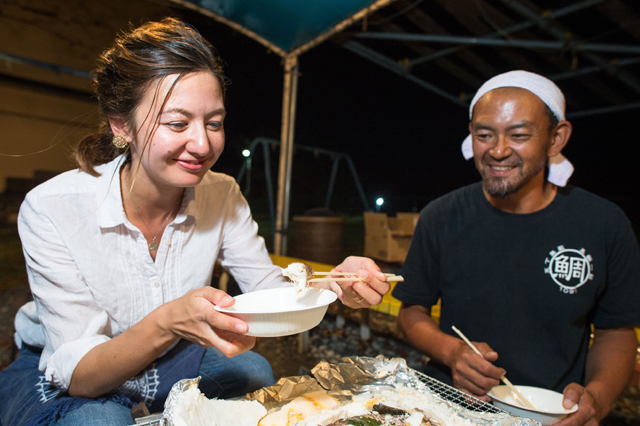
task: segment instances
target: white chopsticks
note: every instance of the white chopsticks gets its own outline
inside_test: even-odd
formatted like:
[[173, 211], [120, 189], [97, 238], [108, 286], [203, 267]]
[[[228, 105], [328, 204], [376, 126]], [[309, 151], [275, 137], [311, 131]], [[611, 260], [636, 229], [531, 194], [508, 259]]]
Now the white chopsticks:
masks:
[[[503, 375], [500, 378], [505, 384], [507, 386], [512, 390], [516, 397], [515, 399], [519, 399], [525, 406], [531, 409], [535, 409], [535, 406], [525, 398], [509, 380]], [[451, 327], [471, 349], [483, 358], [485, 357], [482, 354], [467, 338], [461, 331], [454, 326]]]

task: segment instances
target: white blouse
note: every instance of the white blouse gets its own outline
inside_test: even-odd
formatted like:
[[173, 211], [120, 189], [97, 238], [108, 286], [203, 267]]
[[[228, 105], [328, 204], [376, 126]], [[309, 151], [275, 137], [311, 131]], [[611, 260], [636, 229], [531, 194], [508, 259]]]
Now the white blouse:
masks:
[[154, 262], [149, 253], [147, 242], [141, 231], [130, 223], [125, 214], [121, 197], [119, 169], [124, 157], [95, 168], [102, 175], [97, 178], [77, 170], [66, 172], [44, 183], [30, 192], [21, 206], [18, 223], [31, 288], [35, 301], [23, 307], [16, 318], [16, 343], [24, 342], [43, 348], [39, 366], [47, 380], [62, 390], [67, 390], [74, 370], [81, 358], [91, 349], [128, 329], [159, 306], [180, 297], [190, 290], [209, 285], [216, 259], [235, 278], [243, 292], [286, 285], [279, 268], [272, 264], [262, 238], [257, 235], [258, 226], [252, 219], [249, 207], [234, 179], [226, 175], [208, 172], [200, 184], [186, 190], [178, 216], [165, 228]]

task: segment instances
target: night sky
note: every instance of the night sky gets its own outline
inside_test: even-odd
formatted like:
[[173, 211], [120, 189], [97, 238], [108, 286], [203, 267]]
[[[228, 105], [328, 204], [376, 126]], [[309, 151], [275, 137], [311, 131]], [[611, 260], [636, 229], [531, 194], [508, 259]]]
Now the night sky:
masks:
[[[344, 152], [352, 157], [370, 205], [381, 195], [387, 201], [382, 210], [392, 214], [398, 211], [418, 211], [431, 200], [461, 186], [479, 180], [473, 162], [464, 160], [459, 147], [467, 132], [467, 110], [444, 99], [348, 51], [329, 40], [301, 56], [295, 136], [296, 144]], [[232, 83], [228, 88], [227, 145], [224, 154], [213, 169], [236, 176], [243, 161], [241, 153], [256, 136], [279, 139], [282, 102], [283, 68], [278, 57], [256, 42], [220, 24], [195, 18], [192, 22], [219, 51], [226, 64], [225, 70]], [[640, 223], [640, 200], [636, 189], [640, 175], [638, 160], [640, 153], [640, 109], [573, 120], [574, 133], [564, 153], [574, 164], [576, 171], [570, 182], [618, 203], [634, 221]], [[301, 214], [306, 209], [324, 205], [331, 169], [331, 159], [299, 151], [294, 154], [291, 215]], [[331, 207], [342, 213], [360, 214], [363, 208], [346, 165], [342, 164]], [[251, 192], [248, 196], [255, 214], [260, 216], [259, 200], [266, 196], [262, 155], [253, 160]], [[277, 185], [278, 151], [273, 151], [272, 156], [273, 184]], [[558, 83], [561, 88], [572, 83], [566, 80]]]

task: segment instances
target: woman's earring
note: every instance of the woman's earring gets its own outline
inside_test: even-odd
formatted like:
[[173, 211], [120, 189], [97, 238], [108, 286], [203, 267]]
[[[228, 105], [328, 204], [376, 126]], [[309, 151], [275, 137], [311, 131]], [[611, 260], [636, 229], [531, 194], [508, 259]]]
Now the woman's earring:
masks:
[[125, 149], [128, 145], [128, 143], [124, 136], [118, 135], [114, 135], [112, 142], [118, 149]]

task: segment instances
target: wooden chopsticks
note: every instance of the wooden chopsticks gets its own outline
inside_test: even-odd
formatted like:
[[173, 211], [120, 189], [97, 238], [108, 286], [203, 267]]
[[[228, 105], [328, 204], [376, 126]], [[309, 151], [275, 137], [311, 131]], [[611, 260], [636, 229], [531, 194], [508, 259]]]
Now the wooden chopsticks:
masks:
[[[353, 272], [315, 272], [314, 270], [313, 275], [329, 275], [344, 276], [357, 275], [357, 273]], [[390, 276], [395, 276], [395, 274], [387, 273], [383, 275]]]
[[[511, 390], [515, 395], [517, 397], [514, 399], [519, 399], [525, 406], [531, 409], [535, 409], [535, 406], [525, 398], [509, 380], [503, 375], [500, 378]], [[461, 331], [454, 326], [451, 327], [471, 349], [479, 355], [484, 358], [482, 354], [467, 338]]]
[[[313, 278], [307, 281], [310, 282], [330, 282], [334, 281], [338, 282], [359, 281], [363, 281], [361, 277], [357, 276], [357, 273], [339, 272], [314, 272], [314, 275], [328, 275], [343, 276], [344, 278], [325, 277], [321, 278]], [[404, 281], [403, 277], [399, 275], [389, 274], [385, 274], [387, 282], [397, 282]]]

